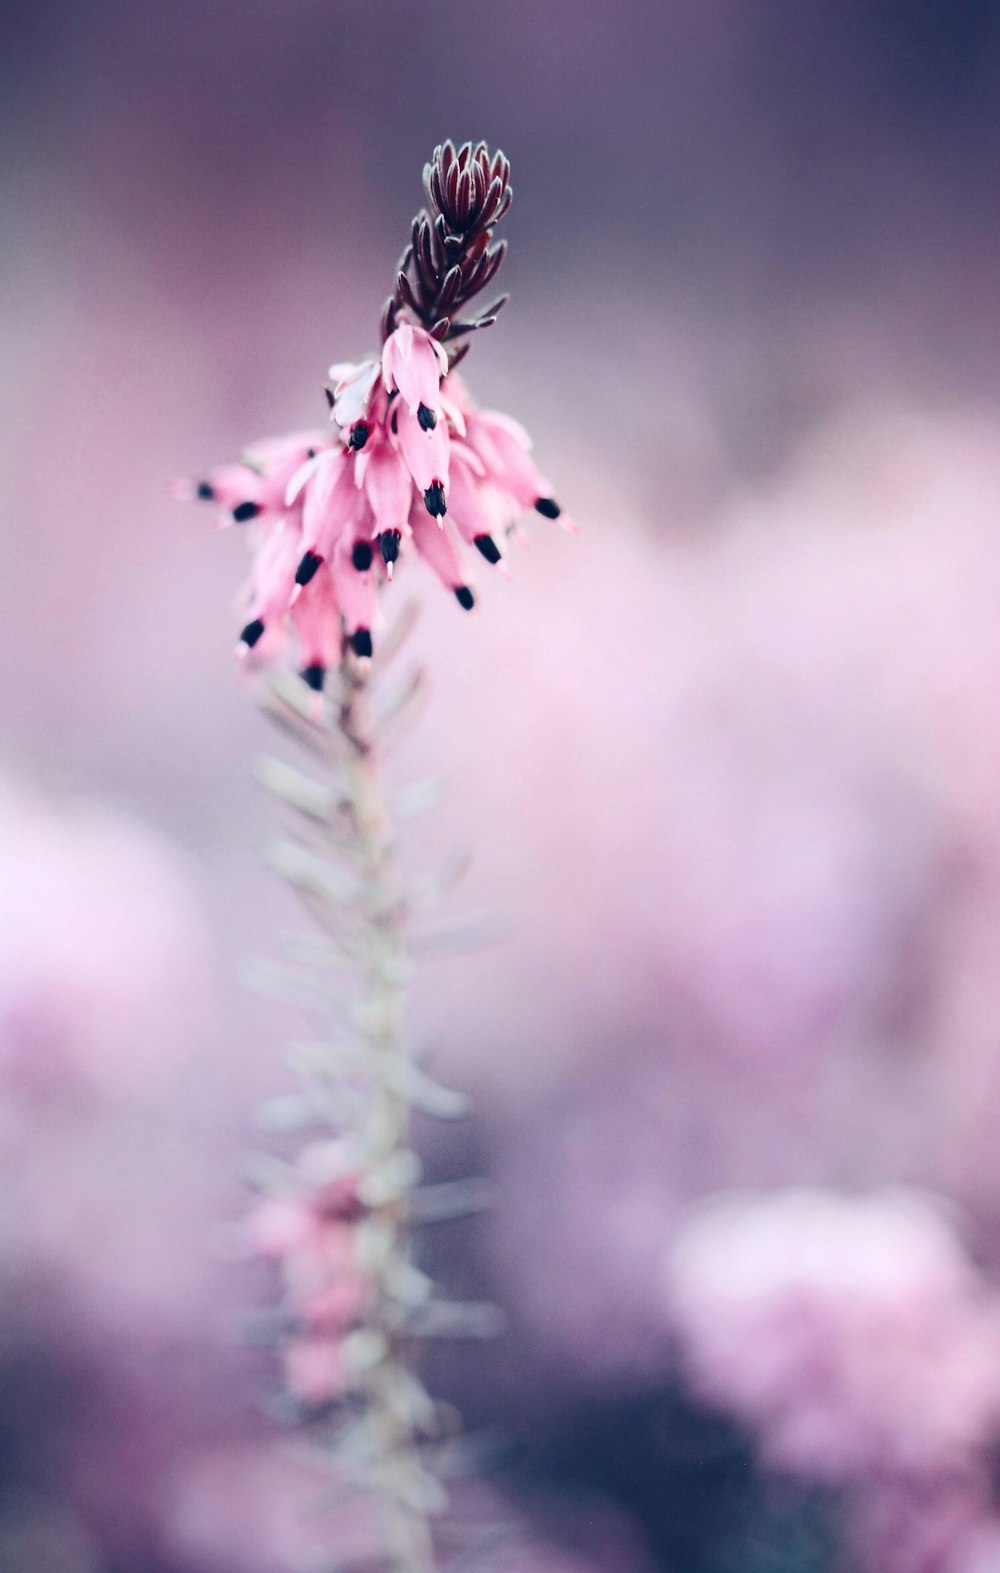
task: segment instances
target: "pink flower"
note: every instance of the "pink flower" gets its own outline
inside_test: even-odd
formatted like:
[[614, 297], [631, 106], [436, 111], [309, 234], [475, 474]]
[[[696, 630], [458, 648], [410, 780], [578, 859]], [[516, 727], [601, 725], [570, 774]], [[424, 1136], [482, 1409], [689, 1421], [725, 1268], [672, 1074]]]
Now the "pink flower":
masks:
[[1000, 1300], [981, 1283], [938, 1205], [929, 1197], [899, 1190], [866, 1197], [802, 1189], [761, 1196], [720, 1196], [691, 1216], [674, 1243], [668, 1276], [669, 1302], [686, 1376], [698, 1396], [753, 1428], [766, 1463], [776, 1469], [848, 1491], [853, 1549], [864, 1573], [953, 1573], [977, 1565], [970, 1553], [992, 1529], [991, 1459], [1000, 1428]]
[[307, 432], [255, 444], [238, 466], [224, 466], [179, 494], [215, 502], [228, 520], [251, 524], [252, 570], [239, 653], [274, 658], [293, 640], [302, 676], [317, 690], [347, 645], [359, 657], [371, 656], [378, 619], [378, 592], [409, 542], [466, 610], [476, 598], [458, 541], [473, 546], [492, 565], [506, 556], [506, 539], [523, 511], [532, 507], [548, 520], [561, 517], [549, 485], [530, 459], [530, 438], [509, 416], [477, 409], [453, 368], [466, 350], [457, 340], [494, 320], [503, 299], [477, 320], [457, 320], [452, 315], [489, 282], [503, 259], [503, 245], [490, 249], [492, 228], [510, 205], [509, 166], [502, 154], [490, 156], [484, 144], [457, 151], [447, 143], [424, 172], [435, 215], [418, 214], [393, 296], [384, 313], [382, 356], [330, 367], [330, 431]]
[[[378, 419], [385, 402], [384, 393], [379, 400], [379, 412], [373, 408], [373, 401], [379, 397], [379, 361], [372, 359], [357, 364], [341, 363], [330, 366], [328, 376], [334, 391], [328, 398], [331, 403], [332, 415], [338, 426], [350, 434], [355, 427]], [[350, 446], [356, 448], [363, 447], [368, 433], [359, 431]]]
[[299, 1156], [293, 1190], [261, 1202], [247, 1223], [251, 1249], [280, 1267], [284, 1306], [294, 1331], [280, 1352], [290, 1389], [305, 1403], [318, 1403], [337, 1396], [344, 1386], [340, 1348], [344, 1335], [361, 1320], [371, 1296], [371, 1283], [359, 1257], [357, 1226], [363, 1216], [353, 1164], [338, 1141], [312, 1143]]
[[312, 456], [325, 439], [325, 433], [321, 430], [294, 433], [285, 437], [263, 439], [246, 447], [240, 463], [216, 467], [205, 480], [193, 484], [179, 483], [173, 490], [179, 500], [197, 499], [215, 504], [220, 511], [220, 524], [244, 524], [267, 514], [279, 519], [285, 514], [285, 492], [290, 480], [305, 461]]
[[440, 344], [425, 331], [404, 321], [386, 339], [382, 356], [382, 373], [383, 383], [388, 394], [398, 391], [413, 415], [418, 416], [424, 429], [433, 429], [440, 411], [440, 385], [449, 368], [447, 355]]
[[343, 1396], [348, 1384], [348, 1380], [341, 1349], [337, 1343], [322, 1337], [308, 1337], [290, 1340], [282, 1348], [282, 1364], [289, 1391], [302, 1403], [309, 1406], [317, 1406], [329, 1403]]
[[396, 416], [396, 429], [402, 456], [418, 491], [423, 495], [437, 486], [447, 493], [450, 464], [450, 447], [448, 425], [440, 419], [431, 427], [407, 409], [400, 409]]
[[67, 803], [56, 808], [0, 782], [0, 1121], [9, 1120], [35, 1103], [35, 1122], [44, 1107], [93, 1101], [108, 1105], [162, 1095], [164, 1079], [202, 1043], [209, 1018], [208, 936], [194, 872], [176, 850], [148, 828], [95, 803]]
[[985, 1291], [938, 1207], [922, 1196], [901, 1191], [863, 1198], [802, 1189], [755, 1197], [722, 1197], [693, 1214], [675, 1242], [669, 1270], [669, 1300], [691, 1384], [709, 1401], [737, 1415], [757, 1429], [766, 1456], [774, 1466], [835, 1482], [857, 1479], [874, 1470], [954, 1472], [968, 1467], [1000, 1426], [1000, 1303]]

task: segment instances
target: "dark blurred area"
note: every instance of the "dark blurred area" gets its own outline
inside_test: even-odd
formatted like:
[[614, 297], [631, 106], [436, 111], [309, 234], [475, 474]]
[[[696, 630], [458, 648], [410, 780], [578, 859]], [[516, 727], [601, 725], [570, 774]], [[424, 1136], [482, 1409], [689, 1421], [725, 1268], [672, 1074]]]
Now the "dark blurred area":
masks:
[[430, 966], [415, 988], [412, 1031], [477, 1108], [467, 1129], [420, 1132], [431, 1176], [485, 1172], [498, 1187], [494, 1214], [428, 1240], [429, 1261], [455, 1293], [486, 1293], [505, 1306], [511, 1330], [494, 1345], [434, 1348], [433, 1387], [501, 1443], [504, 1465], [469, 1508], [522, 1526], [497, 1568], [533, 1573], [999, 1573], [1000, 973], [1000, 542], [1000, 7], [939, 0], [542, 0], [503, 7], [480, 0], [12, 0], [3, 14], [0, 539], [0, 770], [0, 1568], [3, 1573], [288, 1573], [311, 1564], [310, 1483], [272, 1434], [273, 1361], [237, 1336], [243, 1314], [270, 1293], [231, 1246], [257, 1100], [286, 1085], [280, 1045], [301, 1027], [242, 985], [251, 958], [276, 955], [299, 919], [256, 855], [276, 820], [248, 768], [271, 739], [230, 659], [243, 544], [168, 500], [169, 483], [234, 455], [247, 440], [321, 420], [327, 365], [371, 350], [431, 149], [448, 135], [502, 145], [514, 166], [506, 311], [463, 368], [477, 397], [520, 418], [582, 534], [570, 540], [536, 520], [511, 584], [490, 585], [468, 623], [430, 591], [415, 644], [431, 673], [432, 704], [395, 764], [398, 779], [447, 773], [448, 807], [415, 837], [415, 864], [467, 843], [477, 852], [467, 899], [513, 921], [508, 947]]

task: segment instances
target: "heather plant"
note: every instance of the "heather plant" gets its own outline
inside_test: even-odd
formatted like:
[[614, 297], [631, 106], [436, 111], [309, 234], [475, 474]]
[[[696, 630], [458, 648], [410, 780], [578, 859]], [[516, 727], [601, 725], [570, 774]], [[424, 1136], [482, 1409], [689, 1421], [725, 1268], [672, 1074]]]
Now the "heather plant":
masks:
[[507, 415], [477, 407], [457, 371], [474, 335], [494, 322], [507, 297], [481, 309], [472, 304], [500, 270], [506, 245], [492, 237], [511, 202], [509, 160], [484, 145], [444, 143], [424, 169], [428, 207], [417, 215], [381, 320], [381, 353], [329, 368], [326, 426], [252, 444], [237, 463], [216, 469], [186, 493], [213, 505], [221, 521], [248, 529], [252, 563], [237, 650], [247, 664], [267, 669], [264, 707], [319, 764], [318, 774], [272, 760], [260, 769], [265, 785], [298, 814], [297, 833], [276, 846], [273, 863], [307, 903], [323, 934], [300, 952], [293, 997], [314, 1007], [320, 1026], [314, 1039], [289, 1051], [300, 1089], [268, 1106], [269, 1121], [297, 1134], [298, 1151], [268, 1160], [257, 1177], [264, 1192], [248, 1227], [254, 1250], [276, 1264], [281, 1283], [280, 1356], [293, 1414], [381, 1509], [379, 1565], [400, 1573], [427, 1573], [444, 1553], [432, 1521], [445, 1502], [436, 1464], [455, 1422], [428, 1394], [417, 1371], [420, 1340], [430, 1334], [482, 1336], [497, 1325], [493, 1307], [446, 1302], [421, 1267], [413, 1227], [473, 1208], [482, 1192], [474, 1183], [424, 1186], [409, 1130], [413, 1110], [449, 1119], [465, 1112], [465, 1099], [433, 1081], [405, 1041], [405, 997], [414, 973], [415, 926], [449, 881], [408, 890], [402, 878], [382, 759], [388, 735], [417, 693], [418, 673], [383, 695], [383, 677], [411, 619], [405, 610], [388, 627], [383, 608], [397, 564], [414, 555], [426, 564], [466, 612], [476, 605], [471, 562], [503, 563], [524, 511], [560, 518], [551, 487], [533, 465], [527, 433]]

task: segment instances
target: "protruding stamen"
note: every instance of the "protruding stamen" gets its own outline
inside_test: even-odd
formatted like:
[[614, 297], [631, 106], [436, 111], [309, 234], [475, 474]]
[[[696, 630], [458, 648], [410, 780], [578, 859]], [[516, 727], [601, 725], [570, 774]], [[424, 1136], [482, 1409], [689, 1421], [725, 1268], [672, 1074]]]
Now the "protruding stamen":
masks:
[[326, 674], [326, 668], [322, 664], [314, 663], [302, 670], [301, 675], [304, 682], [315, 692], [319, 692], [323, 690]]
[[243, 629], [240, 636], [240, 642], [248, 649], [253, 648], [258, 642], [265, 632], [265, 623], [259, 618], [254, 618]]
[[441, 517], [446, 513], [447, 508], [444, 484], [439, 480], [434, 480], [424, 493], [424, 501], [427, 511], [434, 517]]
[[331, 389], [327, 387], [324, 391], [328, 406], [332, 410], [335, 402], [335, 398]]
[[555, 520], [559, 518], [562, 511], [560, 506], [553, 498], [541, 497], [536, 500], [534, 505], [537, 512], [548, 519]]
[[356, 655], [361, 658], [371, 658], [373, 651], [372, 637], [369, 629], [359, 628], [350, 636], [348, 641]]
[[437, 416], [435, 412], [423, 403], [420, 403], [418, 407], [417, 416], [419, 424], [424, 431], [431, 431], [436, 427], [437, 421]]
[[245, 523], [257, 517], [262, 511], [261, 505], [253, 501], [246, 501], [237, 505], [232, 511], [232, 517], [236, 523]]
[[489, 564], [495, 564], [501, 560], [501, 553], [496, 543], [491, 535], [485, 534], [474, 537], [474, 544]]
[[397, 529], [383, 531], [379, 539], [382, 557], [387, 566], [398, 560], [401, 536], [401, 532]]
[[366, 541], [356, 541], [352, 548], [351, 558], [353, 566], [358, 572], [365, 572], [370, 568], [373, 560], [373, 550], [371, 544]]
[[323, 563], [323, 558], [312, 550], [307, 550], [301, 559], [295, 573], [295, 583], [303, 587], [309, 584]]
[[464, 610], [472, 610], [475, 604], [475, 598], [471, 589], [466, 586], [460, 586], [455, 588], [454, 593], [459, 604]]
[[362, 420], [355, 423], [351, 428], [348, 439], [348, 447], [353, 451], [358, 452], [364, 447], [370, 434], [368, 423]]
[[197, 484], [195, 496], [198, 500], [211, 501], [215, 499], [216, 494], [213, 486], [209, 482], [203, 481]]

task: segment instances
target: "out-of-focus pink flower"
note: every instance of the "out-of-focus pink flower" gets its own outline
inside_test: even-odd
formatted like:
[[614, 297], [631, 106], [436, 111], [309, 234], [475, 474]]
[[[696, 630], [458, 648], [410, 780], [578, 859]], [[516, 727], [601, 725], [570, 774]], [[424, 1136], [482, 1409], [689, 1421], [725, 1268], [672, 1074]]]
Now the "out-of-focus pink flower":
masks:
[[864, 1566], [874, 1573], [927, 1573], [953, 1564], [947, 1558], [989, 1509], [989, 1452], [1000, 1431], [1000, 1300], [979, 1281], [938, 1204], [917, 1193], [895, 1191], [864, 1197], [795, 1188], [769, 1196], [722, 1196], [696, 1210], [675, 1240], [668, 1272], [669, 1305], [687, 1378], [697, 1395], [752, 1427], [770, 1467], [853, 1490], [857, 1506], [855, 1532]]
[[78, 804], [56, 810], [0, 787], [0, 1075], [8, 1090], [70, 1099], [85, 1090], [111, 1100], [160, 1088], [165, 1066], [194, 1051], [204, 1030], [208, 996], [208, 937], [193, 877], [180, 856], [150, 830], [100, 807]]
[[327, 1337], [314, 1335], [306, 1337], [293, 1338], [283, 1345], [281, 1352], [282, 1365], [289, 1391], [304, 1405], [314, 1406], [326, 1404], [342, 1396], [346, 1389], [348, 1377], [340, 1344]]
[[938, 1207], [928, 1198], [900, 1191], [864, 1197], [793, 1188], [767, 1197], [720, 1197], [695, 1212], [677, 1236], [670, 1260], [669, 1297], [687, 1371], [697, 1392], [756, 1427], [771, 1464], [836, 1482], [872, 1469], [962, 1469], [1000, 1425], [1000, 1303], [984, 1289]]
[[208, 1447], [180, 1458], [162, 1493], [161, 1540], [178, 1566], [206, 1573], [298, 1573], [306, 1567], [319, 1567], [333, 1544], [341, 1558], [371, 1558], [379, 1542], [379, 1524], [370, 1502], [360, 1493], [348, 1502], [336, 1489], [340, 1478], [317, 1453], [311, 1460], [304, 1451], [253, 1441]]
[[293, 1330], [280, 1351], [286, 1379], [292, 1394], [305, 1404], [324, 1403], [342, 1394], [347, 1378], [342, 1351], [343, 1336], [361, 1319], [371, 1294], [371, 1282], [359, 1258], [357, 1226], [364, 1210], [358, 1196], [356, 1173], [350, 1158], [337, 1140], [313, 1143], [301, 1152], [296, 1167], [294, 1187], [286, 1194], [269, 1197], [260, 1203], [247, 1222], [250, 1249], [280, 1266], [284, 1306]]

